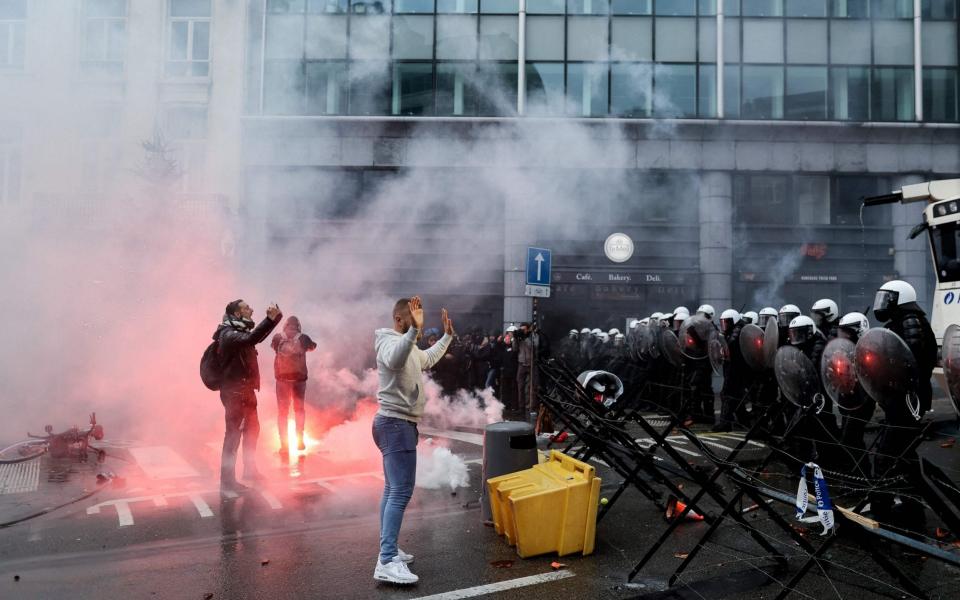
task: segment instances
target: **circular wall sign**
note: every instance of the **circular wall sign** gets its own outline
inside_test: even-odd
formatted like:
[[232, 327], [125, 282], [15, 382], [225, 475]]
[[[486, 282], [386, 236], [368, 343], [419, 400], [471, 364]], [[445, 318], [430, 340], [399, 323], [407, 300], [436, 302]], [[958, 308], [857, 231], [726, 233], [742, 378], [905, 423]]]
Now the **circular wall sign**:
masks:
[[626, 262], [632, 257], [634, 250], [634, 245], [632, 239], [627, 235], [623, 233], [612, 233], [606, 240], [604, 244], [604, 251], [607, 258], [612, 261], [618, 263]]

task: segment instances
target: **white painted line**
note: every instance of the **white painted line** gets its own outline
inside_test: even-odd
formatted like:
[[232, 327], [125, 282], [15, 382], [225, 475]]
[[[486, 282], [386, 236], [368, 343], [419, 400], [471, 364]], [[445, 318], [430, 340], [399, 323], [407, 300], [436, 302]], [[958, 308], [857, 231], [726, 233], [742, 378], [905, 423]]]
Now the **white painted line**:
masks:
[[730, 452], [734, 449], [732, 447], [712, 441], [702, 436], [698, 436], [699, 441], [703, 444], [716, 447]]
[[551, 582], [574, 577], [574, 572], [567, 570], [561, 570], [553, 572], [541, 574], [458, 590], [416, 598], [413, 600], [458, 600], [477, 597], [498, 592]]
[[134, 524], [134, 520], [128, 503], [117, 503], [115, 507], [118, 515], [120, 527], [130, 526]]
[[456, 440], [480, 446], [483, 446], [483, 435], [481, 434], [457, 431], [449, 431], [439, 430], [427, 427], [419, 427], [420, 434]]
[[[744, 440], [744, 436], [740, 434], [726, 433], [720, 433], [716, 436], [738, 441], [739, 442]], [[750, 445], [762, 448], [766, 447], [765, 444], [751, 440], [747, 440], [747, 444]]]
[[235, 492], [231, 490], [225, 490], [220, 493], [225, 497], [230, 499], [234, 499], [239, 497], [239, 495]]
[[193, 503], [197, 509], [202, 519], [203, 518], [209, 518], [214, 516], [214, 515], [209, 505], [197, 494], [190, 494], [189, 498]]
[[282, 505], [278, 499], [273, 494], [266, 490], [260, 490], [261, 495], [272, 509], [277, 510], [282, 508]]
[[129, 452], [133, 455], [138, 465], [148, 477], [155, 480], [166, 479], [175, 479], [191, 477], [199, 477], [200, 474], [171, 448], [164, 446], [151, 446], [147, 447], [130, 448]]
[[[673, 449], [681, 453], [696, 457], [701, 457], [699, 453], [680, 447], [677, 442], [685, 443], [685, 440], [681, 436], [676, 438], [666, 438], [672, 445]], [[649, 446], [645, 449], [649, 450], [649, 448], [657, 445], [652, 438], [639, 438], [634, 441], [640, 444], [644, 444]]]

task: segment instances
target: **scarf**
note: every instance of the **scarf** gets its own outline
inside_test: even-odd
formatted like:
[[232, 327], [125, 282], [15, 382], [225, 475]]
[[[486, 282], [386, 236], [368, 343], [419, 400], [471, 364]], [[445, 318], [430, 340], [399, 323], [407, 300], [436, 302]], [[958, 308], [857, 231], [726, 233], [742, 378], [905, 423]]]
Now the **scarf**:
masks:
[[235, 328], [244, 331], [252, 330], [256, 325], [254, 321], [241, 317], [235, 317], [231, 315], [225, 314], [222, 321], [222, 325]]

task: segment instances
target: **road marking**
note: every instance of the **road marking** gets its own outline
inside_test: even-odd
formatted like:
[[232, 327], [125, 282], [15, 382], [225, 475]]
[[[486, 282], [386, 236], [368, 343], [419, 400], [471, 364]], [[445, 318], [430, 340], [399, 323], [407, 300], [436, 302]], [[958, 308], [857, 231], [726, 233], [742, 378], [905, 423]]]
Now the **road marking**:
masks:
[[[702, 456], [698, 453], [681, 447], [676, 443], [685, 443], [685, 439], [666, 438], [671, 444], [675, 451], [696, 457]], [[647, 451], [651, 447], [658, 446], [652, 438], [638, 438], [634, 441], [638, 443], [648, 445]]]
[[260, 490], [261, 495], [272, 509], [277, 510], [282, 508], [282, 505], [278, 499], [273, 494], [266, 490]]
[[0, 465], [0, 494], [10, 494], [32, 492], [37, 490], [39, 483], [40, 461], [39, 457], [24, 462], [5, 465]]
[[[735, 440], [739, 442], [743, 441], [745, 436], [741, 434], [729, 433], [718, 433], [716, 436]], [[762, 443], [752, 440], [747, 440], [747, 444], [758, 447], [763, 448], [766, 446]]]
[[414, 600], [457, 600], [476, 597], [503, 591], [561, 580], [574, 577], [574, 572], [567, 570], [561, 570], [553, 572], [546, 573], [463, 589], [415, 598]]
[[156, 480], [165, 479], [175, 479], [201, 476], [196, 470], [171, 448], [164, 446], [148, 446], [128, 449], [139, 466], [149, 478]]
[[209, 518], [215, 516], [208, 504], [197, 494], [191, 494], [189, 498], [195, 506], [200, 514], [201, 518]]
[[132, 514], [129, 504], [125, 503], [118, 503], [116, 506], [120, 527], [130, 526], [134, 524], [134, 520]]
[[483, 446], [483, 435], [481, 434], [457, 431], [444, 431], [435, 429], [428, 427], [419, 427], [420, 434], [436, 437], [440, 437], [464, 442], [479, 446]]

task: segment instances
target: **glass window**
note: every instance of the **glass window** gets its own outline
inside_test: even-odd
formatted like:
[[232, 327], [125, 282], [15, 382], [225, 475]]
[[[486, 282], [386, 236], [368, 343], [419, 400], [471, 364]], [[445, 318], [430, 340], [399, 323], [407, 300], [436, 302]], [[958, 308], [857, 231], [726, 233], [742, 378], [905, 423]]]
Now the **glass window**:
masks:
[[696, 16], [697, 4], [696, 0], [655, 0], [655, 11], [657, 15], [688, 16]]
[[412, 116], [433, 115], [433, 67], [431, 63], [395, 63], [393, 69], [393, 82], [391, 114], [396, 115]]
[[564, 14], [565, 10], [565, 4], [564, 0], [527, 0], [526, 5], [527, 14]]
[[925, 121], [934, 122], [957, 122], [957, 70], [952, 68], [923, 68], [923, 116]]
[[913, 101], [914, 97], [912, 68], [873, 68], [871, 94], [871, 120], [882, 121], [911, 121], [915, 118]]
[[826, 0], [786, 0], [785, 4], [786, 12], [786, 16], [791, 17], [825, 17], [827, 14], [827, 4]]
[[[304, 22], [303, 17], [294, 15], [268, 15], [266, 22], [266, 35], [265, 58], [270, 59], [301, 59], [304, 54]], [[185, 57], [185, 53], [178, 53], [177, 58]], [[186, 35], [186, 26], [181, 29]]]
[[[742, 16], [773, 17], [783, 15], [782, 0], [741, 0]], [[787, 0], [789, 2], [796, 0]]]
[[742, 101], [741, 116], [746, 119], [778, 119], [783, 117], [783, 67], [753, 66], [743, 66], [742, 71]]
[[348, 12], [348, 0], [307, 0], [307, 13], [312, 14], [343, 14]]
[[335, 15], [315, 16], [311, 15], [306, 18], [306, 43], [305, 54], [308, 59], [327, 59], [346, 58], [347, 44], [347, 17], [343, 15]]
[[608, 82], [609, 76], [607, 64], [595, 64], [573, 63], [567, 65], [567, 87], [568, 109], [569, 114], [576, 116], [589, 117], [606, 115], [608, 100]]
[[478, 68], [478, 82], [477, 87], [481, 92], [478, 98], [478, 114], [485, 116], [516, 116], [517, 106], [518, 74], [516, 61], [508, 63], [481, 63]]
[[724, 58], [726, 62], [738, 62], [741, 60], [740, 55], [740, 19], [736, 18], [724, 18]]
[[477, 114], [476, 66], [472, 63], [436, 63], [436, 114], [442, 116], [467, 116]]
[[509, 14], [518, 12], [519, 4], [518, 0], [482, 0], [480, 8], [482, 13], [494, 13]]
[[531, 16], [526, 19], [527, 60], [536, 61], [564, 60], [565, 45], [564, 28], [564, 17], [538, 16]]
[[[81, 67], [85, 74], [113, 76], [119, 75], [123, 73], [126, 44], [126, 17], [127, 11], [126, 0], [87, 0], [84, 4], [84, 34]], [[8, 44], [3, 44], [5, 26], [0, 22], [0, 48], [8, 49]]]
[[370, 60], [385, 60], [389, 55], [390, 27], [390, 16], [369, 16], [361, 19], [351, 19], [349, 39], [351, 59]]
[[609, 20], [605, 17], [576, 17], [572, 16], [567, 18], [568, 35], [567, 40], [567, 61], [603, 61], [607, 60]]
[[956, 22], [931, 22], [922, 24], [922, 62], [924, 66], [953, 66], [957, 64], [957, 37], [956, 32], [957, 26]]
[[478, 39], [477, 28], [477, 17], [464, 15], [439, 15], [436, 17], [437, 37], [436, 55], [438, 59], [461, 59], [474, 60], [477, 56]]
[[[699, 0], [699, 13], [701, 16], [716, 15], [717, 7], [717, 0]], [[740, 8], [739, 4], [740, 0], [723, 0], [723, 7], [724, 15], [729, 16], [735, 16], [740, 14]]]
[[392, 18], [393, 34], [393, 54], [394, 58], [411, 59], [433, 59], [433, 44], [434, 24], [432, 16], [409, 15], [397, 15]]
[[652, 111], [652, 66], [645, 64], [613, 64], [611, 68], [611, 106], [610, 111], [612, 115], [626, 117], [649, 117]]
[[716, 18], [700, 18], [698, 25], [698, 62], [716, 62]]
[[837, 120], [869, 121], [870, 91], [869, 69], [865, 67], [842, 67], [831, 69], [831, 118]]
[[656, 43], [655, 58], [657, 62], [694, 62], [696, 58], [696, 19], [690, 18], [668, 18], [656, 18], [655, 23], [656, 32], [655, 37]]
[[863, 224], [867, 226], [884, 226], [890, 224], [891, 216], [890, 206], [880, 206], [861, 211], [862, 198], [890, 192], [890, 184], [888, 180], [882, 177], [842, 176], [836, 177], [834, 182], [836, 193], [832, 195], [831, 210], [831, 223], [838, 225], [860, 225], [861, 213], [863, 220]]
[[0, 5], [0, 69], [22, 69], [24, 65], [26, 20], [26, 0], [4, 0]]
[[333, 115], [342, 114], [346, 111], [347, 103], [347, 82], [346, 77], [347, 67], [346, 63], [320, 62], [307, 62], [306, 67], [306, 113], [313, 115]]
[[476, 13], [478, 10], [478, 0], [438, 0], [436, 5], [438, 13]]
[[725, 64], [723, 73], [724, 79], [724, 118], [736, 118], [740, 116], [740, 68], [735, 65]]
[[[166, 76], [171, 77], [205, 77], [209, 75], [210, 18], [210, 0], [170, 0], [168, 22]], [[302, 45], [302, 20], [301, 22], [301, 41]]]
[[737, 219], [747, 224], [795, 224], [796, 205], [790, 201], [789, 190], [790, 177], [785, 175], [745, 175], [735, 177], [733, 186], [734, 204], [737, 211]]
[[783, 63], [783, 26], [781, 20], [770, 20], [748, 19], [743, 21], [743, 61], [751, 63]]
[[873, 45], [875, 64], [892, 65], [913, 65], [913, 24], [909, 21], [894, 21], [873, 21], [874, 39], [878, 42]]
[[611, 0], [611, 13], [615, 15], [648, 15], [652, 13], [652, 0]]
[[787, 63], [823, 64], [827, 62], [827, 22], [823, 20], [811, 20], [790, 19], [786, 21], [787, 31]]
[[388, 64], [382, 62], [364, 61], [352, 61], [349, 66], [349, 102], [350, 114], [357, 115], [390, 115], [392, 94], [391, 76]]
[[568, 14], [607, 14], [609, 10], [608, 0], [567, 0], [567, 10]]
[[913, 4], [912, 0], [871, 0], [871, 14], [873, 18], [886, 19], [912, 18], [913, 14]]
[[643, 17], [613, 17], [611, 23], [611, 60], [618, 61], [648, 61], [653, 59], [652, 44], [652, 19]]
[[697, 99], [696, 94], [696, 65], [678, 65], [656, 64], [654, 72], [654, 115], [662, 117], [689, 117], [696, 116]]
[[799, 216], [799, 225], [829, 225], [831, 212], [830, 207], [830, 178], [826, 176], [799, 176], [794, 179], [794, 187], [793, 194], [796, 199]]
[[395, 13], [433, 13], [434, 9], [433, 0], [395, 0]]
[[830, 25], [831, 29], [831, 39], [830, 58], [832, 63], [841, 64], [870, 64], [871, 60], [870, 52], [871, 40], [870, 24], [868, 22], [851, 20], [852, 21], [832, 21]]
[[924, 20], [931, 19], [952, 19], [956, 18], [956, 0], [922, 0], [921, 9], [921, 14]]
[[391, 10], [390, 0], [350, 0], [350, 9], [353, 14], [358, 15], [378, 15], [389, 14]]
[[560, 63], [527, 63], [526, 72], [527, 114], [534, 115], [560, 115], [564, 113], [565, 98], [564, 93], [564, 65]]
[[698, 96], [698, 116], [706, 118], [711, 118], [716, 117], [716, 67], [713, 65], [702, 65], [698, 66], [698, 83], [699, 87]]
[[860, 19], [865, 19], [869, 18], [869, 0], [833, 0], [830, 4], [832, 8], [832, 16], [841, 18]]
[[480, 20], [480, 57], [484, 59], [505, 60], [516, 60], [518, 55], [518, 18], [511, 16], [482, 16]]
[[299, 60], [266, 60], [264, 67], [264, 86], [263, 90], [264, 106], [264, 112], [271, 115], [302, 114], [304, 107], [304, 101], [305, 87], [303, 62]]
[[826, 118], [827, 110], [827, 67], [787, 67], [786, 84], [785, 117], [792, 119], [807, 119], [822, 120]]

